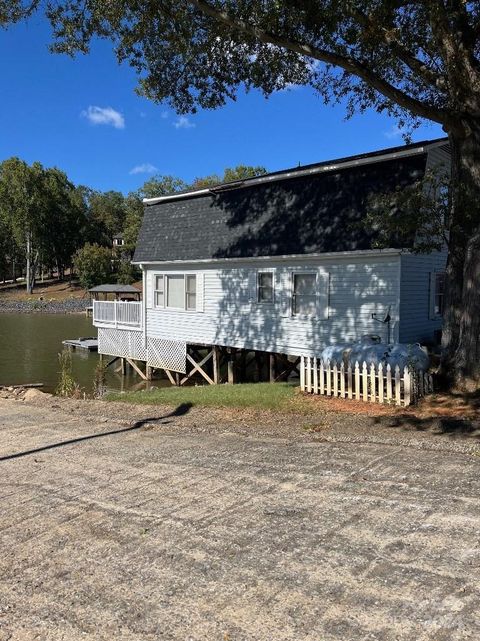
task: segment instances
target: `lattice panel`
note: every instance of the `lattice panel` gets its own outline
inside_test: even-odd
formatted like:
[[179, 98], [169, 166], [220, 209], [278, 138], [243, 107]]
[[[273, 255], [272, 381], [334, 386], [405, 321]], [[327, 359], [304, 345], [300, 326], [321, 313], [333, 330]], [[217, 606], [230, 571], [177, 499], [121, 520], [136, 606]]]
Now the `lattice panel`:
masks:
[[127, 357], [138, 360], [147, 361], [147, 351], [144, 344], [143, 332], [105, 328], [98, 328], [98, 352], [102, 354], [123, 357]]
[[183, 342], [156, 338], [148, 338], [147, 345], [147, 361], [148, 365], [185, 374], [186, 372], [186, 343]]

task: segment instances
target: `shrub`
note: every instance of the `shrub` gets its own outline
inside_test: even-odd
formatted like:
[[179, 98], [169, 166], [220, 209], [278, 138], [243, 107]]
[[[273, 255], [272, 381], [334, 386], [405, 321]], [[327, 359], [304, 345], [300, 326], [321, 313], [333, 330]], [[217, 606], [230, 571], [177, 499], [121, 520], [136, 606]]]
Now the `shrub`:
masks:
[[109, 281], [112, 273], [112, 257], [110, 249], [96, 244], [87, 243], [74, 254], [74, 264], [80, 283], [84, 289], [88, 289]]

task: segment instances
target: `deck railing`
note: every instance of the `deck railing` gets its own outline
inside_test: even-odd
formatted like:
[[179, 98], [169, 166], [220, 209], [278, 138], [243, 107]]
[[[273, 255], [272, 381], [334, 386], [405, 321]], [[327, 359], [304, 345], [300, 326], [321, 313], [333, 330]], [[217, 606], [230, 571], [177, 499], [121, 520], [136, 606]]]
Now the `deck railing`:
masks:
[[381, 363], [377, 365], [357, 362], [353, 366], [349, 364], [346, 368], [343, 363], [339, 365], [314, 357], [301, 357], [300, 386], [302, 391], [311, 393], [356, 400], [373, 403], [382, 403], [406, 406], [416, 402], [420, 398], [433, 391], [432, 375], [422, 371], [412, 370], [408, 367], [400, 368], [397, 364], [394, 368], [389, 364], [385, 365]]
[[93, 300], [93, 325], [99, 327], [108, 327], [134, 329], [142, 329], [142, 302], [98, 301]]

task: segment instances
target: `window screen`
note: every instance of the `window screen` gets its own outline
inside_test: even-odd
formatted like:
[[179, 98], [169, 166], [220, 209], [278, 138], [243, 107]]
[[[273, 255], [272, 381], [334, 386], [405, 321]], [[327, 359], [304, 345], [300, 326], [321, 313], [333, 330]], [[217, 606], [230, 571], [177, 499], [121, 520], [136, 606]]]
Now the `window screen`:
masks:
[[186, 310], [196, 310], [196, 275], [186, 275]]
[[257, 298], [258, 302], [263, 303], [272, 303], [274, 299], [273, 272], [259, 272], [258, 275], [258, 294]]
[[184, 294], [184, 288], [185, 284], [183, 275], [166, 275], [167, 283], [167, 307], [181, 309], [185, 309]]
[[316, 274], [294, 274], [293, 301], [293, 313], [300, 315], [315, 315], [317, 298], [316, 295]]

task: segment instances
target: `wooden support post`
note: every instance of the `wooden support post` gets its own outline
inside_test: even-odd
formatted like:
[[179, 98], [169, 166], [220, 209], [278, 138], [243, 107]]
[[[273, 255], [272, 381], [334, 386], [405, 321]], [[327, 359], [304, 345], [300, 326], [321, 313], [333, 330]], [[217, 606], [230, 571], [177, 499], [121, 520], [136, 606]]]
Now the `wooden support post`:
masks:
[[235, 382], [235, 363], [234, 354], [233, 352], [229, 352], [228, 357], [228, 362], [227, 366], [228, 370], [228, 383], [230, 384], [234, 384]]
[[175, 379], [172, 374], [169, 370], [164, 370], [171, 384], [174, 386], [177, 384]]
[[146, 380], [151, 381], [153, 376], [153, 369], [155, 369], [147, 364], [146, 364], [145, 368]]
[[275, 354], [271, 353], [269, 355], [269, 379], [270, 383], [276, 382], [275, 381], [276, 361]]
[[219, 384], [220, 382], [220, 354], [218, 346], [214, 346], [213, 349], [213, 376], [214, 384]]
[[242, 350], [240, 356], [240, 377], [242, 382], [246, 382], [247, 378], [247, 352], [246, 350]]
[[[143, 372], [137, 364], [132, 360], [128, 358], [125, 359], [128, 363], [137, 373], [143, 380], [150, 380], [147, 376], [147, 374]], [[148, 370], [148, 366], [147, 364], [147, 368]]]
[[197, 372], [202, 375], [209, 384], [215, 384], [211, 377], [207, 374], [203, 368], [205, 364], [213, 355], [213, 349], [207, 353], [207, 354], [198, 364], [187, 352], [187, 359], [193, 366], [193, 368], [188, 375], [183, 378], [180, 382], [181, 386]]
[[123, 358], [121, 360], [121, 372], [124, 377], [126, 374], [126, 364], [127, 366], [126, 360], [127, 359]]

